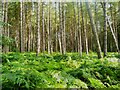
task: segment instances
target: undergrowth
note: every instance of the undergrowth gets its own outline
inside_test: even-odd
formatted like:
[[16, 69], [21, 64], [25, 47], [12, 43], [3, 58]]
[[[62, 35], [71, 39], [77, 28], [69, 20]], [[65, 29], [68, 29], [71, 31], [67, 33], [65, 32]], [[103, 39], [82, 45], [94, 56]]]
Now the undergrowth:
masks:
[[0, 55], [2, 59], [2, 63], [0, 66], [2, 66], [2, 73], [0, 76], [1, 77], [2, 75], [2, 81], [1, 79], [3, 89], [9, 88], [14, 89], [18, 89], [26, 88], [24, 89], [43, 88], [87, 88], [91, 89], [100, 88], [120, 88], [120, 67], [118, 62], [109, 61], [109, 58], [116, 58], [117, 61], [118, 57], [116, 53], [109, 53], [108, 58], [98, 59], [97, 60], [97, 55], [94, 53], [92, 52], [87, 56], [85, 53], [81, 58], [78, 53], [67, 53], [66, 55], [62, 55], [58, 53], [54, 53], [51, 55], [44, 53], [38, 54], [40, 55], [36, 57], [36, 54], [34, 53], [22, 53], [8, 52], [10, 53]]

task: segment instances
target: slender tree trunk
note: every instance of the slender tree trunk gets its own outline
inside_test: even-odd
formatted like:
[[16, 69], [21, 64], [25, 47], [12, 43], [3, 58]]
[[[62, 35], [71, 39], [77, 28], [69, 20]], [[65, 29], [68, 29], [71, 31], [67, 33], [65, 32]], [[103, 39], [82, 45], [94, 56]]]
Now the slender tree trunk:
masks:
[[62, 23], [61, 25], [62, 20], [61, 22], [62, 18], [61, 7], [61, 3], [59, 1], [59, 26], [60, 24], [59, 29], [58, 38], [59, 42], [60, 52], [62, 55], [62, 48], [61, 37], [61, 33]]
[[45, 31], [44, 18], [44, 2], [42, 2], [42, 25], [43, 37], [43, 52], [45, 52]]
[[26, 4], [25, 6], [25, 2], [23, 2], [23, 27], [22, 36], [23, 40], [22, 38], [23, 48], [23, 52], [26, 51], [27, 44], [26, 35], [27, 37], [26, 32], [26, 16], [25, 12], [26, 14], [25, 10], [26, 12], [25, 8]]
[[24, 43], [23, 30], [23, 1], [21, 0], [20, 5], [20, 52], [23, 52], [24, 50]]
[[[28, 41], [27, 45], [28, 43], [27, 51], [30, 52], [31, 46], [31, 37], [32, 29], [32, 25], [31, 21], [32, 23], [31, 19], [31, 15], [32, 13], [30, 9], [30, 14], [28, 24], [29, 24], [28, 27], [29, 27], [28, 30]], [[32, 8], [31, 7], [31, 9], [32, 9]]]
[[108, 23], [113, 37], [117, 50], [119, 53], [119, 49], [117, 39], [115, 35], [110, 21], [108, 17], [107, 19]]
[[[84, 33], [85, 45], [86, 54], [88, 55], [88, 45], [87, 40], [86, 29], [84, 19], [84, 15], [82, 2], [80, 2], [81, 10], [82, 22], [82, 26]], [[86, 18], [87, 18], [87, 17], [86, 16]]]
[[77, 26], [76, 19], [76, 13], [75, 6], [76, 2], [73, 2], [74, 14], [74, 32], [75, 30], [74, 41], [75, 45], [74, 46], [75, 51], [77, 52], [77, 31], [76, 24]]
[[57, 2], [55, 2], [55, 33], [56, 35], [55, 40], [56, 52], [58, 51], [58, 39], [57, 26]]
[[51, 45], [50, 41], [51, 43], [50, 34], [50, 30], [51, 32], [50, 28], [51, 30], [50, 25], [50, 4], [49, 2], [48, 9], [48, 51], [49, 55], [51, 52], [50, 48], [51, 50], [50, 43]]
[[81, 57], [82, 55], [82, 46], [81, 35], [80, 22], [80, 8], [79, 10], [80, 6], [80, 2], [77, 3], [78, 11], [78, 32], [79, 42], [78, 46], [79, 44], [78, 49], [80, 50], [78, 50]]
[[[6, 23], [4, 30], [5, 33], [4, 33], [6, 37], [10, 38], [8, 36], [8, 2], [5, 2], [5, 25]], [[9, 46], [7, 45], [5, 45], [4, 50], [6, 54], [9, 50]]]
[[107, 56], [107, 17], [106, 6], [106, 2], [104, 2], [104, 6], [103, 10], [104, 16], [104, 57]]
[[[118, 31], [118, 44], [119, 42], [120, 43], [120, 21], [120, 17], [118, 20], [117, 31], [118, 29], [117, 33]], [[119, 12], [118, 16], [119, 14], [118, 18], [120, 15], [120, 0], [118, 3], [118, 14]], [[120, 44], [119, 47], [120, 49]]]
[[[5, 12], [5, 2], [2, 2], [2, 17], [0, 18], [2, 22], [4, 22], [5, 14], [4, 16]], [[0, 35], [3, 36], [4, 34], [4, 24], [1, 28], [0, 26]], [[0, 45], [0, 52], [4, 52], [3, 49], [4, 49], [3, 45]], [[2, 41], [1, 40], [1, 42], [2, 42]]]
[[36, 39], [37, 43], [37, 47], [36, 54], [37, 55], [37, 57], [40, 52], [40, 0], [39, 0], [38, 4], [37, 13], [37, 41]]
[[97, 46], [97, 50], [98, 58], [102, 58], [101, 47], [100, 45], [98, 36], [96, 28], [92, 15], [89, 4], [87, 3], [89, 2], [86, 2], [86, 6], [88, 11], [88, 16], [89, 14], [90, 21], [92, 28], [93, 33], [96, 41]]
[[[86, 24], [84, 28], [85, 38], [85, 42], [86, 52], [87, 56], [89, 54], [88, 51], [88, 42], [87, 35], [87, 31]], [[87, 25], [87, 21], [86, 19], [86, 23]]]
[[66, 33], [65, 26], [65, 22], [66, 24], [65, 19], [65, 11], [66, 13], [65, 8], [65, 3], [63, 3], [63, 18], [62, 16], [63, 20], [63, 25], [62, 23], [63, 27], [63, 31], [62, 29], [63, 33], [62, 31], [63, 35], [63, 41], [62, 39], [63, 43], [63, 54], [67, 53], [66, 52], [66, 35], [65, 31]]

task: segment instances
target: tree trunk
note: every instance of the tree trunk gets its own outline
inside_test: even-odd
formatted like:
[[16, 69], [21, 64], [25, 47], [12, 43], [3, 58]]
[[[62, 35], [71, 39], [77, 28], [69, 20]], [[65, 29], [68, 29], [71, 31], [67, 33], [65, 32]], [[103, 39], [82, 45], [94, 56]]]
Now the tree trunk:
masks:
[[55, 38], [55, 42], [56, 52], [58, 51], [58, 39], [57, 26], [57, 2], [55, 2], [55, 34], [56, 34]]
[[[5, 14], [5, 2], [2, 2], [2, 18], [0, 18], [2, 22], [4, 22]], [[0, 35], [3, 36], [4, 34], [4, 24], [1, 28], [0, 26]], [[0, 45], [0, 52], [4, 52], [3, 48], [4, 50], [4, 46], [2, 45]], [[1, 40], [1, 42], [2, 42], [2, 41]]]
[[49, 2], [48, 9], [48, 51], [49, 55], [51, 52], [50, 41], [51, 43], [50, 35], [50, 30], [51, 32], [50, 28], [51, 30], [50, 25], [50, 4]]
[[107, 56], [107, 17], [106, 6], [106, 2], [104, 2], [103, 12], [104, 14], [104, 57]]
[[75, 6], [76, 2], [73, 2], [74, 14], [74, 23], [73, 21], [74, 25], [74, 29], [75, 33], [74, 38], [74, 45], [75, 43], [74, 47], [76, 53], [77, 51], [77, 27], [75, 26], [77, 26], [76, 13], [75, 7], [76, 5]]
[[23, 3], [23, 27], [22, 36], [23, 40], [22, 38], [23, 47], [22, 45], [23, 49], [23, 52], [26, 51], [27, 44], [26, 35], [27, 37], [26, 32], [26, 16], [25, 12], [26, 14], [25, 10], [26, 12], [25, 8], [26, 6], [24, 1]]
[[[119, 42], [120, 43], [120, 24], [120, 18], [118, 20], [117, 31], [118, 29], [117, 33], [118, 31], [118, 44]], [[120, 16], [120, 0], [118, 3], [118, 14], [119, 12], [118, 16], [119, 18]], [[120, 49], [120, 44], [119, 47]]]
[[117, 39], [114, 33], [110, 20], [110, 18], [107, 18], [108, 23], [113, 37], [117, 50], [119, 53], [119, 49]]
[[[31, 46], [31, 37], [32, 29], [32, 25], [31, 21], [32, 23], [31, 18], [31, 13], [32, 15], [31, 9], [33, 8], [30, 8], [30, 14], [28, 24], [29, 24], [28, 27], [29, 27], [28, 32], [28, 41], [27, 45], [28, 43], [27, 51], [30, 52]], [[31, 4], [30, 5], [31, 7]]]
[[101, 47], [100, 45], [98, 36], [96, 28], [92, 15], [89, 4], [87, 3], [89, 2], [86, 2], [86, 6], [88, 11], [88, 16], [89, 14], [90, 21], [92, 28], [92, 29], [95, 39], [97, 46], [97, 50], [98, 58], [102, 58]]
[[61, 36], [61, 32], [62, 24], [61, 23], [62, 17], [61, 13], [62, 15], [61, 10], [61, 3], [59, 1], [59, 29], [58, 38], [59, 42], [60, 52], [62, 55], [62, 49]]
[[80, 3], [78, 1], [77, 5], [78, 9], [78, 31], [79, 43], [78, 41], [79, 45], [78, 43], [78, 50], [81, 57], [82, 55], [82, 46], [81, 35], [80, 22], [80, 8], [79, 10], [80, 6]]
[[23, 1], [21, 0], [20, 5], [20, 52], [23, 52], [24, 50], [24, 43], [23, 30]]
[[[83, 9], [82, 2], [80, 2], [81, 10], [82, 22], [82, 28], [84, 32], [85, 47], [86, 53], [88, 56], [88, 45], [87, 40], [86, 29], [84, 20], [84, 16], [83, 12], [84, 14]], [[86, 16], [86, 18], [87, 18], [87, 17]]]
[[42, 2], [42, 25], [43, 37], [43, 52], [45, 52], [45, 29], [44, 26], [45, 28], [44, 21], [44, 2]]
[[37, 38], [36, 42], [37, 40], [37, 46], [36, 53], [37, 57], [40, 52], [40, 0], [39, 0], [38, 4], [37, 13]]
[[65, 31], [66, 33], [65, 28], [65, 11], [66, 13], [65, 8], [65, 4], [64, 2], [62, 7], [63, 9], [63, 18], [62, 16], [63, 20], [62, 19], [63, 23], [62, 26], [63, 24], [63, 31], [62, 29], [63, 37], [61, 38], [63, 38], [62, 42], [63, 40], [63, 54], [67, 53], [66, 52], [66, 35]]

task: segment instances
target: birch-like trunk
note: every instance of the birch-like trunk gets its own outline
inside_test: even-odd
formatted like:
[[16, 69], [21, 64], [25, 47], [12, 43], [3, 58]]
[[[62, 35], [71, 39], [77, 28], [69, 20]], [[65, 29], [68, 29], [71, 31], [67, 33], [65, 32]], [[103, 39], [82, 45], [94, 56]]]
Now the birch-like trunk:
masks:
[[106, 2], [104, 2], [103, 12], [104, 16], [104, 57], [107, 56], [107, 13], [106, 6]]
[[45, 52], [45, 27], [44, 22], [45, 24], [44, 19], [44, 2], [42, 2], [42, 25], [43, 37], [43, 52]]
[[80, 22], [80, 8], [79, 10], [80, 6], [80, 2], [77, 3], [78, 11], [78, 31], [79, 43], [78, 41], [79, 45], [78, 43], [78, 50], [81, 57], [82, 55], [82, 44], [81, 35]]
[[90, 7], [88, 3], [89, 2], [86, 2], [86, 6], [88, 11], [89, 19], [90, 17], [90, 22], [92, 27], [93, 35], [94, 35], [97, 46], [97, 50], [98, 58], [102, 58], [101, 47], [100, 45], [98, 36], [95, 24], [92, 16], [92, 11], [91, 13]]
[[55, 35], [56, 33], [55, 38], [55, 47], [57, 49], [55, 49], [57, 53], [58, 49], [58, 35], [57, 31], [58, 33], [57, 28], [57, 2], [55, 2]]
[[37, 47], [36, 54], [37, 55], [37, 57], [40, 52], [40, 0], [39, 0], [38, 4], [36, 5], [38, 5], [37, 12], [37, 41], [36, 39], [37, 43]]
[[62, 46], [61, 39], [61, 35], [62, 23], [61, 25], [62, 21], [62, 17], [61, 8], [61, 3], [59, 1], [59, 29], [58, 38], [59, 42], [60, 52], [62, 55]]
[[48, 28], [47, 26], [48, 32], [48, 53], [50, 54], [51, 53], [50, 50], [51, 49], [50, 44], [50, 3], [47, 4], [49, 4], [48, 7]]
[[62, 23], [63, 27], [62, 29], [64, 29], [62, 31], [63, 35], [62, 39], [63, 37], [62, 41], [63, 45], [63, 54], [67, 53], [66, 52], [66, 36], [65, 23], [66, 25], [65, 16], [66, 13], [65, 8], [65, 3], [63, 3], [63, 8], [62, 6], [63, 10], [63, 18], [62, 16], [63, 20], [63, 25]]
[[23, 30], [23, 1], [21, 0], [20, 5], [20, 52], [23, 52], [24, 50], [24, 43]]
[[118, 53], [119, 51], [118, 42], [113, 29], [110, 21], [110, 19], [107, 15], [108, 18], [107, 19], [110, 29], [111, 32], [116, 46]]
[[[84, 36], [85, 44], [85, 49], [87, 56], [88, 54], [88, 46], [87, 43], [88, 45], [87, 41], [87, 37], [86, 32], [85, 21], [84, 23], [85, 19], [84, 21], [84, 15], [82, 2], [80, 2], [81, 10], [82, 23], [82, 28], [84, 32]], [[86, 16], [86, 18], [87, 18], [87, 17]]]

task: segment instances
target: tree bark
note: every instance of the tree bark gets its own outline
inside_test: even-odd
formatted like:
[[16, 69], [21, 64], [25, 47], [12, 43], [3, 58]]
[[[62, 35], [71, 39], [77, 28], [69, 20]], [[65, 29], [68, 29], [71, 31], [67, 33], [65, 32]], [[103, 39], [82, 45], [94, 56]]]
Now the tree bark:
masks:
[[20, 5], [20, 52], [24, 52], [24, 43], [23, 30], [23, 1], [21, 0]]
[[48, 31], [48, 52], [50, 55], [51, 51], [51, 42], [50, 31], [51, 31], [50, 28], [51, 30], [50, 23], [50, 4], [49, 2], [48, 9], [48, 29], [47, 27]]
[[37, 43], [37, 47], [36, 54], [37, 55], [37, 57], [40, 52], [40, 0], [39, 0], [38, 4], [36, 5], [38, 5], [37, 12], [37, 41], [36, 39]]
[[55, 38], [55, 42], [56, 52], [58, 51], [58, 35], [57, 31], [58, 33], [57, 28], [57, 2], [55, 2], [55, 34], [56, 34]]
[[[120, 43], [120, 19], [119, 16], [120, 18], [120, 0], [118, 3], [118, 14], [119, 12], [118, 17], [119, 18], [118, 20], [117, 31], [118, 29], [117, 33], [118, 31], [118, 44], [119, 42]], [[120, 44], [119, 47], [120, 49]]]
[[107, 16], [108, 17], [107, 20], [112, 34], [116, 47], [118, 52], [120, 52], [119, 49], [117, 39], [114, 33], [110, 20], [111, 19]]
[[107, 12], [106, 7], [106, 2], [104, 2], [103, 12], [104, 14], [104, 57], [108, 56], [107, 55], [107, 14], [106, 10]]
[[66, 13], [65, 8], [65, 4], [64, 2], [62, 7], [63, 9], [63, 15], [62, 20], [63, 18], [62, 22], [63, 22], [62, 26], [63, 26], [62, 30], [63, 38], [62, 36], [63, 46], [63, 54], [67, 53], [66, 52], [66, 35], [65, 31], [66, 33], [65, 26], [65, 22], [66, 24], [65, 19], [65, 11]]
[[62, 21], [62, 17], [61, 8], [61, 3], [59, 1], [59, 29], [58, 38], [59, 42], [60, 52], [62, 55], [62, 46], [61, 39], [61, 35], [62, 23], [61, 25]]
[[[81, 10], [82, 22], [82, 28], [84, 32], [85, 47], [86, 53], [88, 56], [88, 45], [87, 40], [86, 29], [84, 19], [84, 15], [82, 2], [80, 2]], [[87, 17], [86, 16], [86, 18], [87, 18]]]
[[92, 29], [95, 39], [97, 46], [97, 50], [98, 58], [102, 58], [101, 47], [100, 45], [98, 36], [96, 28], [92, 15], [89, 4], [87, 3], [89, 2], [86, 2], [86, 6], [88, 11], [88, 16], [89, 14], [90, 21], [92, 28]]
[[82, 46], [81, 35], [80, 22], [80, 8], [79, 10], [80, 6], [80, 2], [77, 3], [78, 11], [78, 31], [79, 43], [78, 41], [79, 45], [78, 43], [78, 50], [81, 57], [82, 55]]
[[45, 52], [45, 31], [44, 18], [44, 2], [42, 2], [42, 25], [43, 37], [43, 52]]

